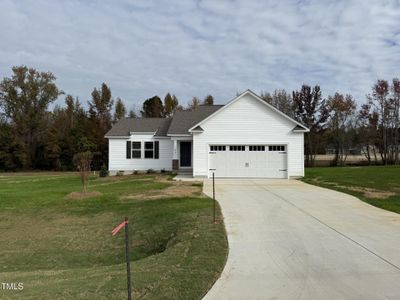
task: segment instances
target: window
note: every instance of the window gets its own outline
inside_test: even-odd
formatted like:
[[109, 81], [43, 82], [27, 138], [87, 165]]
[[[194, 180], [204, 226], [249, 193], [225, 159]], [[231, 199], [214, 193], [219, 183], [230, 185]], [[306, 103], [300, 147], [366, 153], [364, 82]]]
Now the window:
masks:
[[265, 151], [265, 146], [257, 145], [253, 145], [249, 146], [249, 151]]
[[132, 142], [132, 158], [136, 159], [140, 159], [141, 157], [141, 142], [139, 141], [136, 141]]
[[215, 145], [211, 145], [213, 146], [210, 146], [210, 150], [213, 151], [226, 151], [226, 146]]
[[144, 145], [144, 158], [147, 159], [158, 159], [159, 157], [159, 141], [151, 141], [149, 142], [145, 142]]
[[150, 157], [150, 159], [154, 158], [154, 143], [152, 142], [145, 142], [145, 153], [144, 158], [149, 159]]
[[245, 146], [243, 145], [232, 145], [234, 146], [229, 146], [229, 150], [232, 151], [245, 151]]
[[274, 146], [269, 146], [269, 151], [285, 151], [285, 146], [283, 145], [272, 145]]

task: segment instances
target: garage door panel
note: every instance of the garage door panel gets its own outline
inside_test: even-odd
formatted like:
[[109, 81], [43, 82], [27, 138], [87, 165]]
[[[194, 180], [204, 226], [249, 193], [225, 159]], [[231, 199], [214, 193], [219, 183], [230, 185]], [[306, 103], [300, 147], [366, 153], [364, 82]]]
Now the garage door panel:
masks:
[[[249, 151], [249, 145], [245, 145], [245, 151], [233, 151], [230, 149], [238, 149], [238, 147], [230, 147], [226, 145], [224, 146], [225, 151], [209, 151], [209, 174], [211, 178], [213, 171], [216, 177], [240, 177], [275, 178], [287, 178], [287, 172], [286, 168], [287, 160], [287, 155], [286, 151], [277, 151], [280, 150], [285, 150], [286, 146], [278, 146], [268, 147], [268, 144], [258, 148], [252, 147], [252, 149], [263, 149], [263, 151]], [[215, 147], [211, 146], [210, 149], [222, 149], [222, 147]]]

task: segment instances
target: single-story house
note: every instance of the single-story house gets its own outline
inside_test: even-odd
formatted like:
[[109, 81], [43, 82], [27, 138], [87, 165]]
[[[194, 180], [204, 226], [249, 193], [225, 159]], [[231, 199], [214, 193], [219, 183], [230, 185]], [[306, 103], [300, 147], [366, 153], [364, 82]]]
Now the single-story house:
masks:
[[135, 171], [161, 170], [191, 173], [195, 177], [212, 177], [213, 172], [218, 177], [288, 178], [304, 176], [304, 133], [310, 131], [304, 125], [291, 118], [266, 102], [248, 89], [225, 105], [202, 105], [190, 111], [178, 111], [170, 118], [125, 118], [116, 123], [105, 136], [109, 141], [109, 170], [111, 175], [121, 171], [128, 173]]

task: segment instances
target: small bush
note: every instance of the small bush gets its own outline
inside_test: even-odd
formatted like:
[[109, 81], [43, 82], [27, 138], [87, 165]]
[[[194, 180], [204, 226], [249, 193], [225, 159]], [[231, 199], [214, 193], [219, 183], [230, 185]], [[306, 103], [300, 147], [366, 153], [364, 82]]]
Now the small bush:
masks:
[[132, 174], [133, 175], [137, 175], [139, 173], [138, 170], [134, 170]]
[[122, 170], [121, 170], [117, 172], [116, 175], [117, 176], [123, 176], [124, 175], [124, 171]]
[[108, 176], [108, 172], [107, 167], [103, 164], [100, 170], [99, 175], [101, 177], [106, 177]]
[[152, 174], [156, 173], [154, 169], [148, 169], [147, 172], [147, 174]]

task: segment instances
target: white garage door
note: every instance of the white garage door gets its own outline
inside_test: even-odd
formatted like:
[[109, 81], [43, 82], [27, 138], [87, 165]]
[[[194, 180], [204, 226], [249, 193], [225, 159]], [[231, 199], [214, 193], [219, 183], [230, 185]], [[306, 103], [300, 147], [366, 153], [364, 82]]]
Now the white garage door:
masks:
[[287, 156], [286, 145], [209, 145], [209, 175], [211, 178], [214, 171], [216, 177], [238, 177], [273, 178], [287, 178]]

